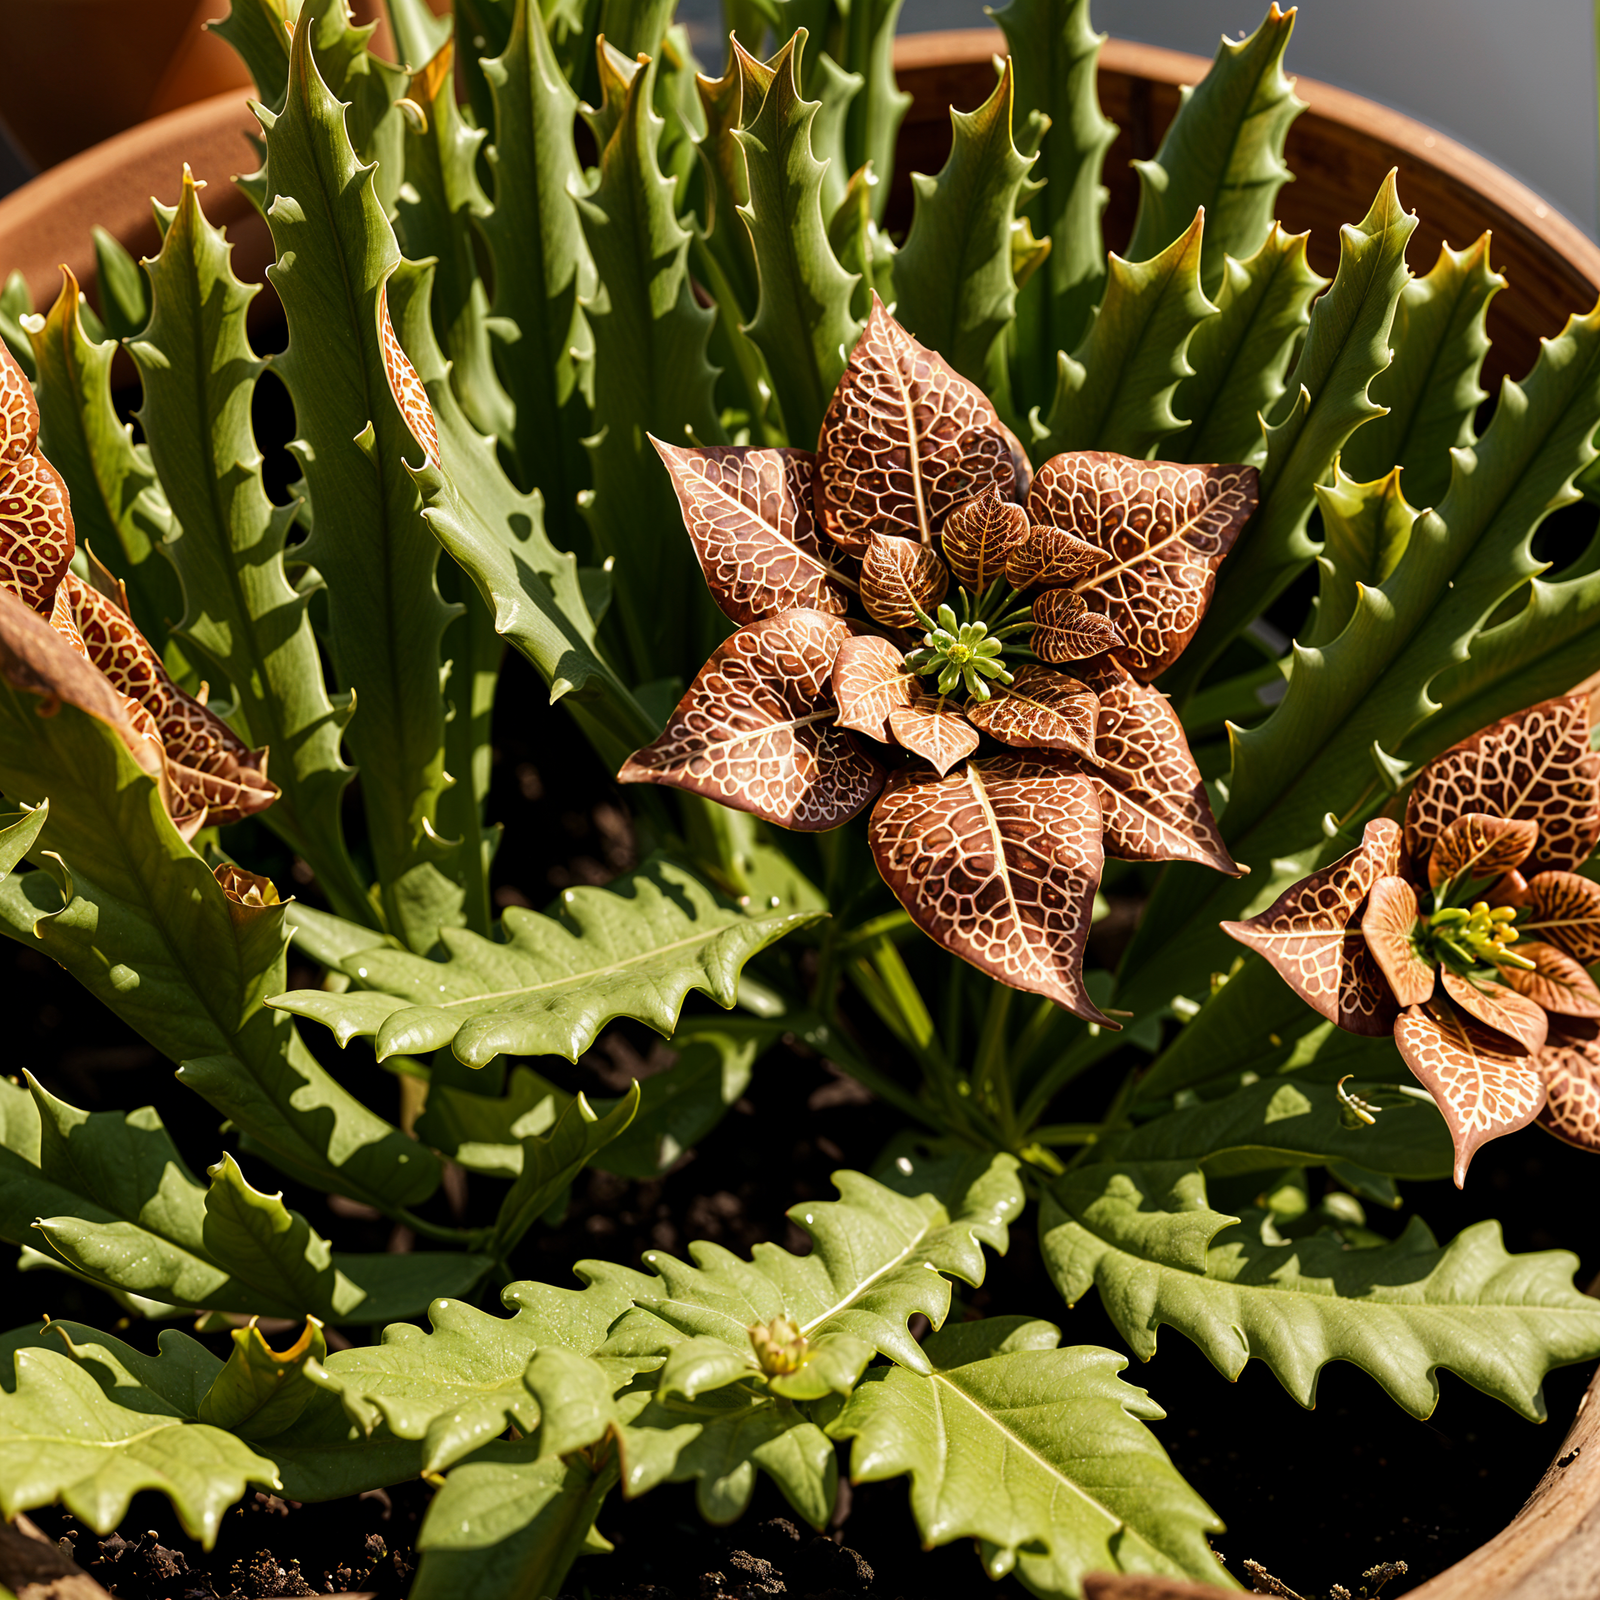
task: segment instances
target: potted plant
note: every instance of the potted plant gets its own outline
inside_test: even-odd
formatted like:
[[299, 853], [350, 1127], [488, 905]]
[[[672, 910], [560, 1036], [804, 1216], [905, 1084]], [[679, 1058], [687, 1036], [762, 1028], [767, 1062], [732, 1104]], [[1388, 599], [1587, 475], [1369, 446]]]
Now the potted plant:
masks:
[[[1479, 1145], [1539, 1117], [1571, 1144], [1591, 1145], [1589, 856], [1600, 828], [1600, 759], [1589, 753], [1593, 588], [1583, 554], [1530, 543], [1594, 458], [1600, 358], [1593, 319], [1573, 319], [1478, 431], [1487, 308], [1499, 285], [1482, 242], [1410, 276], [1411, 218], [1389, 176], [1323, 276], [1273, 214], [1298, 103], [1281, 67], [1292, 15], [1224, 47], [1148, 159], [1126, 252], [1104, 254], [1096, 39], [1083, 3], [1017, 0], [998, 18], [1011, 48], [895, 237], [886, 174], [901, 116], [885, 17], [814, 7], [765, 60], [739, 46], [721, 79], [705, 78], [659, 6], [544, 13], [526, 0], [389, 8], [408, 74], [374, 54], [341, 5], [239, 0], [223, 28], [257, 83], [265, 164], [243, 183], [268, 223], [288, 345], [269, 363], [292, 405], [293, 490], [271, 494], [251, 413], [265, 364], [244, 329], [251, 296], [188, 178], [141, 273], [106, 245], [102, 309], [140, 375], [137, 444], [112, 405], [109, 361], [70, 279], [47, 314], [18, 318], [35, 377], [7, 358], [0, 788], [21, 807], [8, 824], [0, 927], [59, 964], [155, 1048], [227, 1129], [200, 1178], [154, 1109], [85, 1112], [34, 1079], [4, 1084], [4, 1234], [79, 1298], [94, 1284], [163, 1333], [34, 1320], [5, 1338], [0, 1503], [10, 1516], [56, 1501], [103, 1533], [151, 1486], [203, 1543], [249, 1487], [300, 1503], [430, 1483], [412, 1592], [557, 1593], [625, 1501], [677, 1482], [720, 1524], [773, 1484], [795, 1525], [827, 1526], [841, 1487], [904, 1480], [922, 1542], [975, 1541], [988, 1575], [1065, 1596], [1118, 1572], [1227, 1585], [1215, 1513], [1150, 1430], [1161, 1408], [1061, 1319], [1094, 1288], [1117, 1341], [1148, 1359], [1164, 1322], [1231, 1377], [1254, 1358], [1306, 1406], [1326, 1363], [1350, 1361], [1413, 1417], [1431, 1413], [1441, 1366], [1535, 1419], [1547, 1370], [1600, 1355], [1600, 1314], [1559, 1252], [1507, 1253], [1492, 1221], [1437, 1241], [1397, 1188], [1466, 1171]], [[824, 1058], [886, 1108], [888, 1146], [793, 1208], [791, 1242], [524, 1266], [592, 1170], [653, 1181], [795, 1051]], [[638, 862], [537, 912], [494, 894], [490, 718], [509, 645], [628, 796]], [[654, 1029], [676, 1058], [585, 1095], [576, 1063]], [[984, 1302], [1014, 1240], [1044, 1263], [1029, 1303]]]

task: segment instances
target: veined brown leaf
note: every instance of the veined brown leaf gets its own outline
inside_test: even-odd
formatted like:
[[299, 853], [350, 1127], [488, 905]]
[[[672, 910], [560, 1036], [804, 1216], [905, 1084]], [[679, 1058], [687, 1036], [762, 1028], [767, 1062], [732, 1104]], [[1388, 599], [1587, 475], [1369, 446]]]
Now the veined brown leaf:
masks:
[[1432, 997], [1436, 984], [1436, 968], [1417, 951], [1414, 936], [1420, 909], [1416, 893], [1409, 881], [1397, 876], [1382, 876], [1372, 885], [1360, 924], [1361, 935], [1387, 981], [1399, 1007], [1421, 1005]]
[[1116, 655], [1140, 681], [1148, 683], [1177, 659], [1198, 627], [1212, 596], [1216, 570], [1258, 502], [1258, 476], [1255, 467], [1239, 465], [1184, 466], [1172, 463], [1132, 460], [1100, 452], [1082, 451], [1055, 456], [1038, 470], [1027, 500], [1032, 522], [1057, 527], [1105, 551], [1111, 560], [1073, 582], [1072, 592], [1098, 598], [1125, 638]]
[[919, 693], [914, 695], [909, 705], [895, 708], [889, 712], [888, 723], [894, 739], [901, 747], [927, 760], [942, 777], [959, 761], [972, 753], [979, 745], [979, 733], [948, 696]]
[[835, 658], [832, 676], [832, 691], [839, 710], [837, 726], [866, 734], [884, 743], [893, 742], [887, 718], [894, 709], [911, 705], [917, 676], [905, 670], [903, 653], [879, 635], [864, 634], [847, 638]]
[[40, 416], [32, 387], [9, 351], [0, 343], [0, 584], [20, 596], [35, 611], [48, 617], [52, 599], [74, 553], [74, 530], [66, 486], [56, 471], [37, 451]]
[[1533, 1058], [1496, 1031], [1460, 1014], [1438, 1014], [1426, 1007], [1412, 1007], [1401, 1013], [1394, 1026], [1394, 1038], [1406, 1063], [1438, 1104], [1450, 1131], [1455, 1151], [1454, 1181], [1461, 1188], [1474, 1151], [1490, 1140], [1515, 1131], [1535, 1119], [1546, 1100], [1544, 1084]]
[[1548, 1020], [1544, 1011], [1535, 1001], [1500, 983], [1490, 982], [1477, 983], [1446, 968], [1440, 971], [1444, 992], [1471, 1017], [1502, 1034], [1529, 1054], [1537, 1053], [1544, 1045], [1548, 1031]]
[[1420, 861], [1455, 818], [1471, 813], [1531, 820], [1539, 825], [1539, 842], [1529, 861], [1531, 871], [1574, 870], [1586, 860], [1600, 835], [1600, 755], [1590, 752], [1587, 696], [1576, 693], [1550, 700], [1500, 720], [1428, 762], [1417, 779], [1406, 807], [1405, 838], [1407, 853]]
[[1095, 769], [1088, 774], [1100, 797], [1106, 853], [1118, 859], [1154, 861], [1188, 860], [1237, 877], [1247, 872], [1233, 860], [1218, 830], [1201, 775], [1190, 752], [1181, 722], [1164, 694], [1112, 667], [1089, 675], [1099, 699], [1099, 725], [1095, 743]]
[[1510, 819], [1479, 813], [1472, 813], [1454, 818], [1435, 842], [1428, 860], [1428, 882], [1435, 889], [1448, 880], [1462, 876], [1487, 879], [1496, 878], [1520, 866], [1537, 844], [1539, 826], [1530, 819]]
[[437, 467], [440, 463], [440, 447], [437, 421], [423, 383], [397, 339], [387, 305], [387, 282], [378, 287], [378, 303], [381, 358], [391, 395], [413, 437], [422, 446], [426, 465]]
[[753, 623], [717, 647], [655, 741], [630, 757], [618, 775], [622, 782], [652, 782], [680, 788], [799, 831], [824, 831], [841, 825], [863, 811], [884, 783], [885, 769], [852, 734], [839, 728], [830, 685], [835, 657], [852, 630], [847, 622], [815, 611], [795, 610]]
[[945, 560], [961, 585], [976, 594], [983, 591], [1006, 571], [1007, 554], [1024, 538], [1029, 528], [1024, 508], [1004, 499], [991, 487], [955, 508], [947, 519], [941, 536]]
[[807, 609], [842, 615], [856, 582], [837, 555], [818, 537], [813, 511], [816, 458], [813, 451], [726, 446], [697, 449], [680, 448], [650, 438], [669, 471], [690, 539], [715, 602], [740, 626], [790, 609]]
[[918, 626], [918, 610], [929, 614], [949, 590], [949, 571], [935, 550], [902, 536], [873, 533], [868, 539], [861, 570], [861, 594], [863, 606], [873, 619], [885, 627], [906, 629]]
[[1020, 748], [1056, 750], [1076, 754], [1098, 763], [1095, 745], [1099, 701], [1094, 691], [1077, 679], [1031, 662], [1017, 666], [1011, 685], [993, 684], [989, 702], [969, 701], [965, 708], [967, 719], [980, 730], [1003, 743]]
[[1515, 952], [1536, 964], [1532, 971], [1508, 967], [1502, 969], [1502, 980], [1510, 987], [1556, 1017], [1600, 1018], [1600, 991], [1582, 965], [1565, 951], [1553, 943], [1535, 942], [1518, 944]]
[[1008, 552], [1005, 565], [1006, 579], [1017, 589], [1067, 587], [1111, 558], [1103, 551], [1059, 528], [1035, 524], [1029, 528], [1024, 538]]
[[1048, 589], [1033, 599], [1032, 616], [1035, 626], [1030, 637], [1031, 649], [1045, 662], [1064, 664], [1087, 661], [1125, 643], [1124, 637], [1110, 618], [1098, 612], [1090, 611], [1082, 596], [1070, 589]]
[[1250, 920], [1221, 924], [1233, 938], [1264, 955], [1296, 992], [1319, 1013], [1347, 1031], [1370, 1036], [1389, 1033], [1398, 1008], [1361, 933], [1357, 916], [1374, 883], [1381, 877], [1396, 876], [1400, 861], [1401, 830], [1394, 822], [1381, 818], [1367, 822], [1361, 846], [1291, 887], [1266, 910]]
[[1600, 960], [1600, 885], [1574, 872], [1548, 871], [1535, 874], [1527, 883], [1521, 903], [1531, 908], [1532, 916], [1519, 930], [1524, 934], [1552, 942], [1585, 966]]
[[1600, 1042], [1592, 1025], [1584, 1030], [1582, 1023], [1570, 1031], [1565, 1027], [1553, 1034], [1534, 1062], [1546, 1086], [1547, 1101], [1538, 1118], [1540, 1125], [1557, 1137], [1584, 1150], [1600, 1153]]
[[943, 778], [910, 767], [894, 775], [873, 813], [869, 835], [879, 870], [915, 923], [944, 947], [1009, 986], [1043, 995], [1088, 1020], [1115, 1027], [1091, 1001], [1083, 984], [1081, 961], [1102, 866], [1099, 806], [1090, 780], [1053, 760], [1010, 756], [969, 762]]
[[1017, 498], [1019, 470], [1026, 471], [1022, 447], [1002, 424], [988, 399], [936, 354], [919, 344], [894, 322], [875, 293], [869, 318], [826, 412], [818, 448], [817, 507], [824, 533], [846, 549], [865, 550], [872, 533], [896, 534], [929, 546], [953, 508], [989, 488], [1003, 499]]

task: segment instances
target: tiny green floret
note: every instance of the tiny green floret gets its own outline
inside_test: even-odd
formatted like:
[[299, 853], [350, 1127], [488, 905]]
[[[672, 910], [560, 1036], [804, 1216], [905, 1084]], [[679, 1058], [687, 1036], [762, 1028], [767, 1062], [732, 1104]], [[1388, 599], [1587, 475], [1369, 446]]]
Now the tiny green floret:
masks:
[[983, 703], [991, 697], [990, 680], [1009, 685], [1013, 678], [1003, 661], [1004, 644], [982, 621], [960, 622], [948, 603], [938, 607], [937, 620], [925, 618], [928, 628], [922, 646], [906, 658], [907, 667], [920, 675], [935, 677], [939, 694], [950, 695], [962, 686], [973, 699]]

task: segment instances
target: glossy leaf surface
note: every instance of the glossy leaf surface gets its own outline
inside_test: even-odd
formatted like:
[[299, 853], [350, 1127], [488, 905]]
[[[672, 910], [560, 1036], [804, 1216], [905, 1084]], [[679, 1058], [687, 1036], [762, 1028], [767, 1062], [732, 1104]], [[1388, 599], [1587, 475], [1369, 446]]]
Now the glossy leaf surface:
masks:
[[963, 709], [968, 720], [977, 728], [1005, 744], [1015, 747], [1074, 753], [1097, 762], [1096, 729], [1101, 703], [1092, 688], [1065, 673], [1032, 663], [1018, 665], [1010, 685], [994, 684], [988, 702], [970, 701]]

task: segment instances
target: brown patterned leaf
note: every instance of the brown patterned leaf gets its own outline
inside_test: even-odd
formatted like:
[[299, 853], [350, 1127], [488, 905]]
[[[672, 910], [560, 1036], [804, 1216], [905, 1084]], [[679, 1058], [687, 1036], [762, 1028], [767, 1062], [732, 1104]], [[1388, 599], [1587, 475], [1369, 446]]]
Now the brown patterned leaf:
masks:
[[1105, 552], [1111, 560], [1073, 583], [1075, 592], [1095, 598], [1121, 631], [1125, 641], [1115, 653], [1139, 680], [1148, 683], [1177, 659], [1198, 627], [1211, 598], [1217, 568], [1258, 503], [1258, 476], [1255, 467], [1236, 465], [1191, 466], [1136, 460], [1099, 452], [1076, 452], [1055, 456], [1038, 471], [1028, 498], [1030, 519], [1065, 531]]
[[1575, 869], [1587, 859], [1600, 833], [1600, 756], [1590, 752], [1587, 697], [1577, 693], [1547, 701], [1491, 725], [1427, 763], [1417, 779], [1407, 805], [1405, 823], [1407, 851], [1421, 861], [1454, 818], [1473, 813], [1532, 820], [1539, 825], [1539, 842], [1529, 861], [1529, 872]]
[[1037, 524], [1029, 528], [1027, 534], [1007, 555], [1004, 575], [1015, 589], [1068, 587], [1110, 560], [1106, 553], [1061, 529]]
[[969, 591], [980, 593], [1005, 573], [1007, 553], [1028, 533], [1027, 515], [1021, 506], [1003, 499], [991, 488], [956, 507], [945, 522], [941, 537], [945, 559], [959, 582]]
[[893, 738], [901, 747], [927, 760], [941, 776], [978, 747], [980, 735], [949, 697], [918, 693], [909, 705], [896, 708], [889, 713], [888, 722]]
[[1534, 1062], [1545, 1084], [1548, 1099], [1538, 1118], [1540, 1126], [1572, 1146], [1600, 1154], [1600, 1042], [1591, 1028], [1581, 1032], [1564, 1030], [1553, 1035]]
[[1556, 945], [1549, 943], [1518, 943], [1516, 953], [1534, 962], [1536, 970], [1528, 971], [1507, 966], [1501, 969], [1501, 978], [1505, 983], [1549, 1013], [1567, 1017], [1600, 1018], [1600, 992], [1583, 966]]
[[1011, 685], [991, 684], [991, 698], [988, 702], [969, 701], [964, 709], [969, 721], [986, 734], [1009, 746], [1071, 752], [1098, 763], [1095, 745], [1099, 701], [1094, 691], [1077, 679], [1038, 664], [1024, 663], [1016, 668]]
[[1050, 760], [1009, 756], [967, 763], [944, 778], [913, 767], [897, 772], [874, 810], [869, 835], [880, 872], [916, 924], [947, 949], [1009, 986], [1046, 996], [1087, 1020], [1115, 1027], [1092, 1003], [1083, 985], [1081, 963], [1102, 866], [1098, 804], [1088, 779]]
[[937, 552], [903, 537], [877, 534], [870, 537], [862, 562], [860, 586], [863, 606], [874, 620], [887, 627], [903, 629], [919, 628], [918, 608], [929, 615], [949, 590], [949, 571]]
[[804, 450], [722, 446], [699, 449], [679, 448], [650, 437], [671, 476], [687, 530], [714, 601], [740, 626], [789, 609], [811, 609], [842, 616], [856, 582], [838, 555], [819, 538], [813, 516], [815, 454]]
[[1460, 1014], [1413, 1006], [1401, 1014], [1394, 1026], [1395, 1041], [1410, 1070], [1428, 1090], [1443, 1114], [1455, 1148], [1454, 1181], [1461, 1188], [1472, 1156], [1482, 1144], [1523, 1127], [1537, 1116], [1546, 1099], [1544, 1081], [1534, 1059], [1499, 1033]]
[[387, 282], [379, 286], [380, 348], [391, 395], [410, 431], [422, 447], [426, 463], [436, 468], [440, 462], [440, 446], [436, 418], [422, 382], [395, 335], [387, 304]]
[[39, 423], [39, 413], [33, 390], [21, 368], [5, 347], [0, 343], [0, 472], [13, 467], [36, 450]]
[[1361, 933], [1400, 1007], [1422, 1004], [1432, 997], [1436, 982], [1435, 967], [1416, 950], [1414, 936], [1419, 914], [1419, 903], [1412, 885], [1399, 876], [1383, 876], [1372, 885], [1361, 919]]
[[824, 417], [818, 448], [817, 511], [825, 534], [847, 550], [864, 550], [872, 533], [900, 535], [928, 546], [954, 507], [989, 488], [1005, 500], [1018, 496], [1018, 460], [1026, 461], [1019, 444], [1003, 425], [986, 397], [938, 356], [915, 341], [890, 317], [875, 294], [870, 315]]
[[1428, 860], [1428, 881], [1434, 889], [1452, 878], [1494, 879], [1519, 867], [1538, 843], [1538, 825], [1529, 819], [1511, 819], [1480, 813], [1471, 813], [1454, 818], [1435, 842]]
[[10, 353], [0, 343], [0, 586], [8, 588], [40, 615], [49, 617], [54, 593], [74, 554], [74, 530], [66, 487], [55, 470], [36, 450], [40, 417], [31, 386]]
[[1262, 954], [1309, 1005], [1342, 1028], [1360, 1035], [1379, 1036], [1389, 1032], [1397, 1011], [1390, 989], [1361, 934], [1357, 915], [1378, 878], [1396, 875], [1401, 861], [1399, 826], [1381, 817], [1366, 824], [1361, 846], [1289, 888], [1268, 909], [1247, 921], [1222, 923], [1223, 929], [1240, 942]]
[[1110, 618], [1089, 609], [1081, 596], [1069, 589], [1051, 589], [1038, 595], [1031, 606], [1032, 617], [1036, 625], [1030, 637], [1030, 647], [1043, 661], [1064, 664], [1089, 660], [1123, 644], [1122, 636]]
[[796, 610], [753, 623], [718, 646], [670, 717], [662, 735], [626, 761], [618, 776], [622, 782], [649, 782], [680, 788], [799, 831], [822, 831], [838, 827], [863, 811], [883, 784], [886, 770], [852, 734], [836, 726], [838, 713], [831, 696], [834, 659], [853, 629], [846, 621], [819, 612]]
[[861, 732], [883, 743], [893, 742], [888, 721], [890, 711], [910, 704], [916, 688], [917, 676], [904, 670], [903, 653], [879, 635], [863, 634], [846, 639], [838, 652], [832, 672], [832, 692], [839, 711], [836, 726]]
[[1440, 974], [1445, 992], [1454, 1002], [1483, 1024], [1498, 1031], [1531, 1054], [1543, 1047], [1548, 1031], [1548, 1019], [1543, 1009], [1531, 999], [1499, 983], [1486, 981], [1478, 982], [1445, 968]]
[[1518, 930], [1524, 935], [1554, 942], [1585, 966], [1600, 960], [1600, 885], [1576, 873], [1563, 871], [1536, 873], [1527, 883], [1520, 903], [1530, 908], [1532, 915]]
[[1100, 707], [1095, 769], [1089, 774], [1101, 798], [1105, 851], [1114, 858], [1146, 861], [1188, 860], [1237, 877], [1246, 870], [1234, 862], [1218, 830], [1203, 781], [1189, 749], [1183, 727], [1164, 694], [1131, 679], [1115, 665], [1090, 670]]

